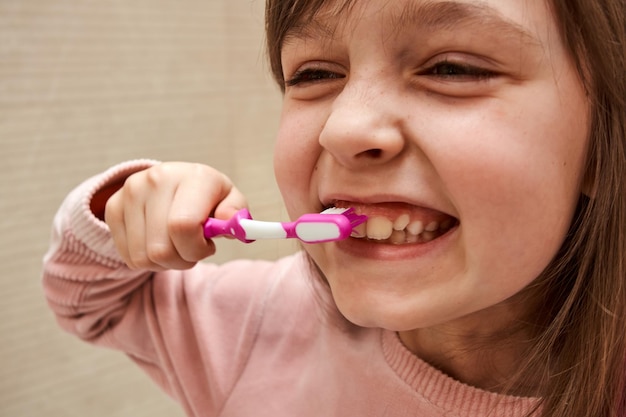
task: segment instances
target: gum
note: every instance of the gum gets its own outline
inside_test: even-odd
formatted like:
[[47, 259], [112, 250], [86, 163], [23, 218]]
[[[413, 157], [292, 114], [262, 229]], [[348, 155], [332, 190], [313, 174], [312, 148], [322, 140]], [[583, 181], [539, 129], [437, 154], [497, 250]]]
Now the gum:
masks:
[[403, 203], [393, 203], [375, 204], [369, 205], [344, 202], [338, 202], [334, 205], [345, 208], [348, 207], [353, 207], [357, 214], [367, 215], [369, 218], [384, 217], [388, 219], [393, 223], [397, 221], [399, 217], [404, 215], [408, 216], [409, 220], [406, 227], [410, 227], [415, 222], [420, 221], [423, 227], [427, 230], [428, 226], [433, 227], [434, 224], [441, 225], [449, 225], [457, 221], [453, 217], [439, 211], [422, 207], [414, 206]]

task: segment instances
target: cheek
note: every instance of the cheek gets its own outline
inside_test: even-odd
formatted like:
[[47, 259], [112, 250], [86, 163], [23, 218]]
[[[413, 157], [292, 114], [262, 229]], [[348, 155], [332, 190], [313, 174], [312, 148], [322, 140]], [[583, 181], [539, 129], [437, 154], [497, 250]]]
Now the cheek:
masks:
[[[465, 111], [462, 117], [450, 118], [451, 122], [444, 126], [445, 145], [433, 145], [428, 153], [461, 217], [463, 239], [470, 249], [467, 254], [467, 262], [478, 270], [489, 272], [488, 276], [513, 278], [511, 270], [522, 271], [519, 282], [508, 282], [502, 290], [515, 289], [540, 273], [549, 262], [560, 246], [568, 229], [579, 195], [587, 144], [587, 110], [583, 96], [567, 97], [563, 94], [552, 93], [536, 104], [522, 106], [518, 103], [534, 103], [530, 98], [516, 98], [509, 106], [485, 107]], [[533, 95], [540, 96], [540, 91], [535, 91]]]
[[313, 123], [301, 117], [297, 117], [298, 113], [286, 108], [282, 114], [274, 150], [274, 169], [275, 177], [288, 211], [291, 215], [300, 214], [303, 210], [297, 206], [308, 199], [308, 193], [315, 190], [313, 185], [317, 162], [321, 149], [318, 141], [319, 131]]
[[[452, 118], [446, 129], [446, 147], [436, 149], [434, 154], [437, 159], [439, 172], [448, 180], [452, 194], [461, 198], [460, 205], [476, 203], [475, 209], [482, 210], [486, 207], [506, 207], [519, 214], [537, 212], [561, 211], [577, 199], [582, 176], [587, 144], [588, 121], [586, 101], [582, 92], [568, 94], [561, 89], [539, 84], [507, 99], [493, 102], [486, 106], [467, 109], [460, 117]], [[579, 86], [570, 80], [567, 91], [580, 90]], [[466, 198], [469, 190], [474, 198]]]

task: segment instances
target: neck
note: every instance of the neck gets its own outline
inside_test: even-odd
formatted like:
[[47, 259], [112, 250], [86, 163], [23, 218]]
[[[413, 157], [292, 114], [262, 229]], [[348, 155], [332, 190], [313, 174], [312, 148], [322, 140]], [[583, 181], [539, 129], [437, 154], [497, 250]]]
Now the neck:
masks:
[[443, 372], [459, 381], [484, 390], [521, 396], [538, 396], [540, 391], [539, 374], [535, 367], [530, 368], [526, 365], [528, 354], [532, 347], [533, 333], [530, 326], [523, 326], [510, 309], [499, 306], [448, 323], [428, 328], [399, 332], [400, 338], [407, 348], [422, 359]]

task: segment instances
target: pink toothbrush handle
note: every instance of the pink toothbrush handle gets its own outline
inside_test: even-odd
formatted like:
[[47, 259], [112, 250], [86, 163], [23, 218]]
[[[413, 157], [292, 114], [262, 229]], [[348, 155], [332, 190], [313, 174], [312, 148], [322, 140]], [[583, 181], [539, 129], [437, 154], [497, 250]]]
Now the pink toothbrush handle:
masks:
[[254, 241], [246, 239], [246, 233], [240, 223], [241, 219], [247, 219], [251, 220], [252, 218], [248, 210], [244, 208], [240, 210], [228, 220], [221, 220], [213, 218], [209, 218], [204, 225], [204, 237], [208, 239], [218, 236], [232, 236], [245, 243], [250, 243]]
[[222, 220], [209, 218], [204, 225], [204, 236], [208, 239], [218, 236], [232, 236], [243, 242], [248, 243], [252, 242], [256, 239], [277, 239], [296, 238], [305, 243], [321, 243], [344, 239], [350, 236], [354, 228], [366, 220], [366, 216], [356, 214], [353, 209], [344, 209], [330, 208], [321, 213], [304, 214], [294, 222], [266, 222], [253, 220], [247, 209], [239, 210], [230, 220]]

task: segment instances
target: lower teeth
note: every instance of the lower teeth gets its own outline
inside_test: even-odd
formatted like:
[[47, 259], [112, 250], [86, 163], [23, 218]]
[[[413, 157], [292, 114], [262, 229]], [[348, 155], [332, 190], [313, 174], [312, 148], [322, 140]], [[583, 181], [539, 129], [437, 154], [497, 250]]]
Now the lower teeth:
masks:
[[389, 243], [398, 245], [412, 243], [424, 243], [429, 242], [440, 236], [446, 232], [442, 230], [438, 230], [436, 231], [425, 231], [417, 235], [411, 234], [404, 231], [394, 231], [389, 238], [383, 239], [378, 239], [366, 236], [353, 236], [354, 238], [371, 240], [369, 241], [380, 243]]

